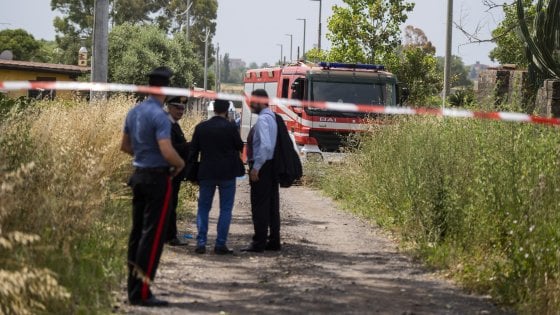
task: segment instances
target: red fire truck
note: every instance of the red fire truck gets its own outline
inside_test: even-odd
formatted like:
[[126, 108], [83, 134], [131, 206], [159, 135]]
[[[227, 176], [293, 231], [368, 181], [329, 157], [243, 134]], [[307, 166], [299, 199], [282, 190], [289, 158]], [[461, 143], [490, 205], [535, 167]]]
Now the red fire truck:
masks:
[[[328, 63], [315, 64], [300, 62], [282, 67], [255, 69], [246, 72], [244, 80], [244, 88], [247, 95], [257, 89], [265, 89], [271, 98], [275, 97], [294, 100], [316, 101], [395, 106], [400, 98], [397, 80], [393, 74], [386, 72], [383, 66], [362, 64]], [[331, 111], [310, 106], [297, 106], [277, 104], [270, 107], [282, 116], [291, 132], [302, 157], [314, 160], [324, 160], [327, 152], [339, 152], [347, 136], [351, 133], [367, 130], [367, 121], [371, 118], [364, 113]], [[258, 116], [251, 113], [248, 104], [244, 103], [242, 111], [241, 124], [241, 135], [245, 142], [250, 129], [255, 123]]]

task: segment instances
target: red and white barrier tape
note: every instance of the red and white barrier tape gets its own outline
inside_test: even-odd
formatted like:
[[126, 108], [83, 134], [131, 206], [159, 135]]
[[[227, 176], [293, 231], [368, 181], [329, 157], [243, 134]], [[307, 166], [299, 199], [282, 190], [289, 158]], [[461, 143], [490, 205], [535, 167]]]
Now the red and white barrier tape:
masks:
[[0, 82], [0, 91], [23, 90], [56, 90], [79, 91], [122, 92], [140, 93], [213, 99], [222, 99], [232, 101], [266, 101], [272, 104], [280, 104], [285, 106], [306, 107], [347, 112], [357, 112], [392, 115], [424, 115], [460, 118], [470, 118], [501, 121], [533, 123], [533, 124], [556, 125], [560, 126], [560, 118], [548, 118], [513, 112], [477, 112], [460, 109], [450, 109], [414, 108], [390, 106], [368, 105], [345, 103], [302, 101], [275, 98], [266, 99], [235, 94], [219, 93], [208, 91], [201, 91], [179, 88], [144, 86], [122, 84], [78, 82], [64, 82], [60, 81], [50, 82], [10, 81]]

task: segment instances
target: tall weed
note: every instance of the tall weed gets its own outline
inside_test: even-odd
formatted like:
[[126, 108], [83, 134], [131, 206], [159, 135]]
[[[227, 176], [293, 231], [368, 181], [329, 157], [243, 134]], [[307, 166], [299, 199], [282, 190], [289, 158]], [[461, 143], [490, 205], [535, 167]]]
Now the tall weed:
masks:
[[[109, 101], [93, 105], [84, 102], [68, 101], [37, 103], [24, 109], [19, 108], [4, 114], [0, 127], [0, 177], [2, 189], [0, 193], [0, 298], [0, 313], [21, 314], [42, 312], [59, 314], [92, 313], [109, 311], [112, 304], [114, 292], [119, 290], [125, 266], [126, 239], [130, 228], [130, 194], [125, 182], [132, 171], [130, 157], [120, 152], [119, 148], [124, 117], [136, 101], [123, 97], [117, 97]], [[200, 118], [194, 117], [185, 121], [186, 126], [194, 125]]]
[[553, 313], [560, 308], [560, 199], [560, 134], [556, 128], [531, 125], [483, 121], [412, 117], [397, 120], [390, 124], [373, 126], [362, 138], [360, 148], [349, 156], [343, 172], [327, 171], [320, 181], [320, 186], [355, 212], [399, 233], [407, 244], [413, 247], [429, 264], [447, 269], [469, 289], [489, 293], [503, 303], [514, 305], [523, 313]]

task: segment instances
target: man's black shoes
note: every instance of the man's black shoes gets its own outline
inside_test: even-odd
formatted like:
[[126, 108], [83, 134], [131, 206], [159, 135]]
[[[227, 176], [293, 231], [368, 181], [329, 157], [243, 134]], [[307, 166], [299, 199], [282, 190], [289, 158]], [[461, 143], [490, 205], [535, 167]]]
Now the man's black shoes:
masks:
[[260, 253], [264, 252], [265, 249], [263, 248], [257, 247], [253, 245], [250, 245], [249, 247], [241, 249], [242, 252], [249, 252]]
[[204, 246], [197, 246], [195, 250], [195, 253], [200, 254], [205, 254], [206, 252], [206, 247]]
[[162, 300], [158, 299], [154, 296], [151, 296], [151, 297], [145, 300], [132, 300], [131, 299], [130, 304], [135, 306], [154, 307], [165, 307], [169, 305], [169, 302]]
[[281, 244], [277, 243], [267, 243], [265, 247], [265, 250], [268, 251], [280, 251], [281, 249]]
[[166, 242], [167, 245], [172, 246], [186, 246], [189, 244], [185, 241], [182, 241], [177, 238], [174, 238]]
[[281, 244], [277, 243], [272, 243], [268, 242], [264, 247], [256, 246], [254, 245], [256, 244], [252, 244], [248, 247], [241, 250], [243, 252], [251, 252], [260, 253], [265, 251], [280, 251], [281, 249]]
[[230, 255], [234, 253], [234, 251], [230, 249], [226, 246], [219, 246], [214, 248], [214, 253], [218, 255]]

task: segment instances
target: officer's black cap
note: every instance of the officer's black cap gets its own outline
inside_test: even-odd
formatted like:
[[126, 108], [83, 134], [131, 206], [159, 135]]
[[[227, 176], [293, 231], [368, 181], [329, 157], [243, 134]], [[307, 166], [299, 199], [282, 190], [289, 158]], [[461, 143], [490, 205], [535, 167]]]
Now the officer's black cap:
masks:
[[170, 69], [166, 67], [162, 66], [163, 67], [158, 67], [154, 69], [148, 74], [149, 80], [149, 85], [154, 86], [169, 86], [171, 77], [173, 76], [173, 71]]
[[176, 96], [169, 98], [167, 101], [168, 104], [173, 105], [184, 105], [187, 103], [188, 99], [187, 97], [183, 96]]

